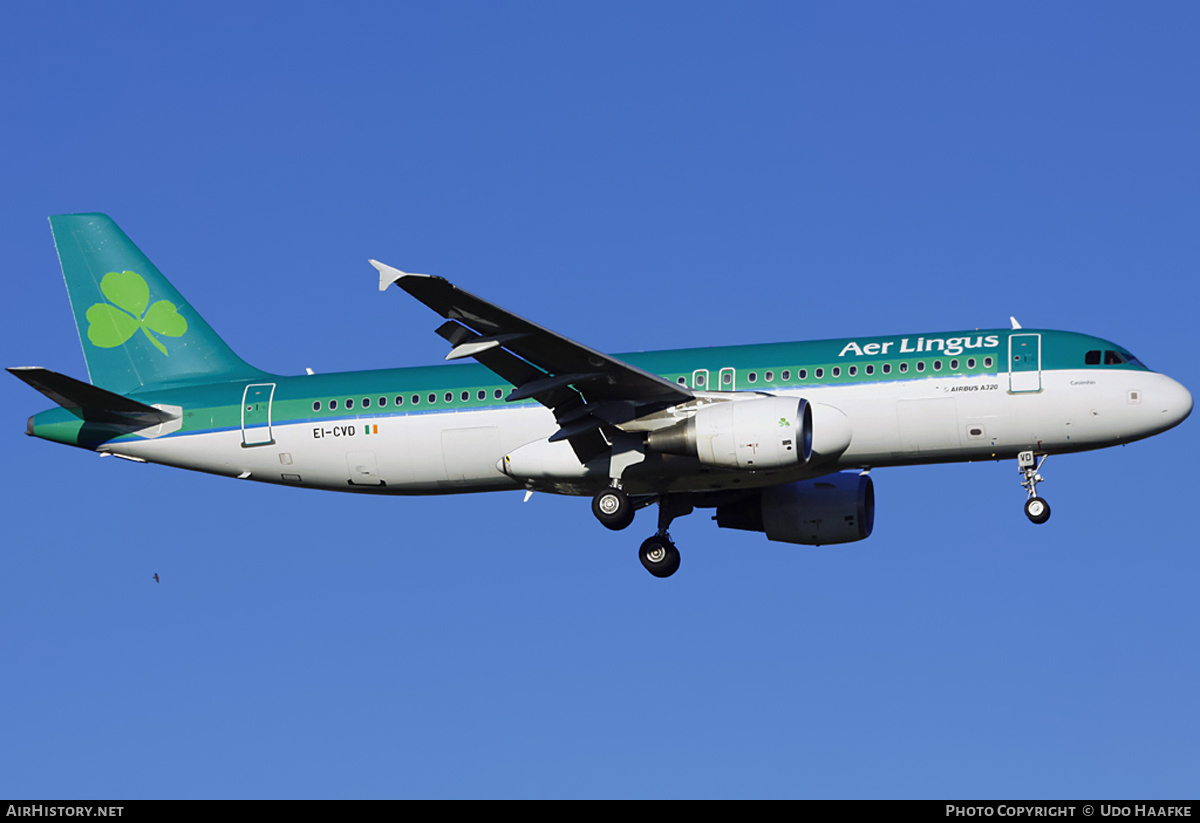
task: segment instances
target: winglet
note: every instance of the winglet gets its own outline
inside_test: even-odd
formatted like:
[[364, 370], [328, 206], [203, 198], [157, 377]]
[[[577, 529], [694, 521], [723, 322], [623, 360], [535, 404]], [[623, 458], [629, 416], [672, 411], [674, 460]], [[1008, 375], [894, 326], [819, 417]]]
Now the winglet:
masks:
[[379, 271], [380, 277], [380, 291], [386, 291], [387, 287], [405, 277], [416, 277], [434, 279], [441, 279], [431, 275], [425, 274], [407, 273], [372, 259], [368, 262]]
[[379, 291], [383, 292], [390, 285], [406, 275], [406, 273], [372, 259], [368, 262], [379, 271], [380, 279]]

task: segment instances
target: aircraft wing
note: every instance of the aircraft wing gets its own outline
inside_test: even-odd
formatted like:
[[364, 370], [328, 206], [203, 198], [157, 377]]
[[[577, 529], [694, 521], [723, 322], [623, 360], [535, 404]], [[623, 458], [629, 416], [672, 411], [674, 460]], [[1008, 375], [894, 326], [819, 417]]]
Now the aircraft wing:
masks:
[[553, 411], [561, 428], [550, 440], [570, 440], [581, 460], [599, 453], [608, 446], [598, 433], [606, 425], [616, 425], [692, 399], [691, 390], [553, 332], [461, 289], [439, 276], [406, 273], [371, 259], [371, 263], [380, 273], [380, 291], [394, 283], [447, 320], [436, 332], [454, 346], [446, 360], [472, 357], [515, 386], [506, 399], [512, 401], [533, 398]]

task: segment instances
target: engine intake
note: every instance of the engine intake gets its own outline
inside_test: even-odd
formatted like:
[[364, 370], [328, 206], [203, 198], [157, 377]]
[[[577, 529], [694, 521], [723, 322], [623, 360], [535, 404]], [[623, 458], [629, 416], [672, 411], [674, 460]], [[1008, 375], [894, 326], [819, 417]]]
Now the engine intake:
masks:
[[740, 469], [777, 469], [806, 464], [812, 453], [813, 436], [812, 409], [804, 398], [765, 397], [748, 400], [718, 402], [700, 407], [688, 420], [669, 428], [650, 433], [646, 442], [650, 448], [663, 453], [694, 457], [708, 465]]

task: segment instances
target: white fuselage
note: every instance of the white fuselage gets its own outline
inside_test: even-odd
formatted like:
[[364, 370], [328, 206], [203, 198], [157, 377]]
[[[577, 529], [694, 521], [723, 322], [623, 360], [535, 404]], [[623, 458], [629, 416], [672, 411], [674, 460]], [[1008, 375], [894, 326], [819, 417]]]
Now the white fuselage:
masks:
[[[1173, 379], [1148, 370], [1042, 370], [1038, 390], [1012, 392], [1008, 374], [932, 377], [839, 385], [818, 385], [771, 391], [776, 395], [804, 397], [814, 406], [814, 460], [790, 470], [750, 471], [712, 468], [689, 458], [651, 454], [625, 474], [625, 485], [633, 492], [691, 491], [752, 487], [811, 477], [847, 468], [1011, 458], [1023, 450], [1058, 453], [1100, 448], [1147, 437], [1175, 425], [1191, 411], [1191, 394]], [[390, 411], [314, 421], [270, 423], [268, 437], [248, 438], [244, 430], [158, 436], [103, 445], [99, 450], [164, 464], [254, 480], [330, 490], [392, 494], [439, 494], [526, 488], [587, 495], [608, 484], [608, 456], [581, 465], [566, 442], [554, 444], [540, 470], [505, 473], [505, 457], [524, 446], [545, 441], [558, 427], [550, 411], [533, 403], [444, 412]], [[822, 431], [834, 419], [850, 428], [849, 445], [832, 455], [822, 452]]]

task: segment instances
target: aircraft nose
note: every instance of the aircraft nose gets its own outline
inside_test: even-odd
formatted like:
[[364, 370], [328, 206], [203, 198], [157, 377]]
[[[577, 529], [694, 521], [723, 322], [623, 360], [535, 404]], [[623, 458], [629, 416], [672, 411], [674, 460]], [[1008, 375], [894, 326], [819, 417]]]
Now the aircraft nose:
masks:
[[1191, 394], [1181, 383], [1163, 375], [1160, 386], [1155, 393], [1151, 402], [1159, 413], [1162, 426], [1160, 430], [1165, 430], [1176, 426], [1189, 416], [1193, 408], [1193, 399]]

